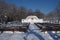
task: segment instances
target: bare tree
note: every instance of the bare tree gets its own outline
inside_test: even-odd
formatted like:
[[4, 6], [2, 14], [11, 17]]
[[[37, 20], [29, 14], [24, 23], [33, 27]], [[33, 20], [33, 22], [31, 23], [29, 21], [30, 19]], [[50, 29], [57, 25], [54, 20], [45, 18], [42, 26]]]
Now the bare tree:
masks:
[[40, 18], [44, 18], [44, 14], [38, 9], [37, 8], [34, 12], [34, 16], [35, 15]]
[[54, 17], [56, 21], [57, 20], [58, 25], [59, 24], [60, 18], [60, 5], [59, 3], [53, 11], [54, 16], [53, 14]]

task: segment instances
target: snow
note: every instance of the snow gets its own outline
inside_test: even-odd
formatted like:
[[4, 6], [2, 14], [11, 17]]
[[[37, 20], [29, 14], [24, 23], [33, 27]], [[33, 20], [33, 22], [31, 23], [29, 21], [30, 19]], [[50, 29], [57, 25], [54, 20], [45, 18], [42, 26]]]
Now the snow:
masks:
[[1, 24], [0, 27], [12, 27], [21, 26], [19, 27], [29, 25], [26, 23], [21, 24], [23, 23], [15, 23], [9, 22], [6, 24]]
[[[31, 27], [33, 26], [35, 29], [38, 29], [38, 30], [34, 30], [33, 28], [33, 32], [37, 32], [35, 33], [39, 34], [39, 37], [43, 37], [44, 40], [53, 40], [53, 38], [51, 38], [51, 36], [47, 33], [43, 34], [45, 33], [40, 31], [42, 30], [39, 30], [40, 29], [34, 24], [31, 24], [30, 28]], [[49, 36], [49, 37], [48, 38], [48, 36]]]
[[31, 24], [30, 23], [29, 28], [27, 32], [23, 32], [15, 31], [14, 33], [11, 31], [7, 32], [9, 31], [3, 31], [5, 32], [1, 34], [0, 32], [0, 40], [60, 40], [60, 31], [58, 31], [58, 34], [54, 34], [56, 33], [54, 32], [47, 31], [49, 32], [46, 31], [45, 34], [43, 31], [42, 33], [40, 29], [39, 31], [39, 29], [35, 24]]

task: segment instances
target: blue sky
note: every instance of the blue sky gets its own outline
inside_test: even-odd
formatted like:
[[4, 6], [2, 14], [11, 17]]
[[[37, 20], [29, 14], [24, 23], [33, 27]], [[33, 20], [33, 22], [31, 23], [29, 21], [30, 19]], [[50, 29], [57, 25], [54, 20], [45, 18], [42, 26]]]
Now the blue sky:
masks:
[[36, 9], [40, 9], [41, 12], [46, 14], [47, 13], [48, 13], [53, 10], [60, 1], [60, 0], [5, 0], [5, 2], [9, 3], [14, 4], [19, 7], [20, 6], [24, 6], [29, 9], [32, 9], [34, 11]]

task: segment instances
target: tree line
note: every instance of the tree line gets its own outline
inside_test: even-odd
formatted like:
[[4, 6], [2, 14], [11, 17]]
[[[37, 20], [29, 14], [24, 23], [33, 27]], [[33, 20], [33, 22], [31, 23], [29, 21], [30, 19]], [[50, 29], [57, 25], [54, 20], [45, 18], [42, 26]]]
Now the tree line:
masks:
[[4, 1], [5, 0], [0, 0], [0, 22], [4, 23], [3, 22], [18, 21], [22, 21], [20, 20], [23, 19], [27, 17], [27, 16], [34, 15], [38, 17], [39, 18], [51, 19], [55, 19], [53, 18], [58, 19], [58, 23], [60, 19], [60, 4], [51, 12], [47, 14], [42, 13], [39, 9], [37, 9], [34, 11], [31, 9], [27, 9], [27, 8], [23, 6], [17, 7], [17, 6], [13, 4], [9, 4]]

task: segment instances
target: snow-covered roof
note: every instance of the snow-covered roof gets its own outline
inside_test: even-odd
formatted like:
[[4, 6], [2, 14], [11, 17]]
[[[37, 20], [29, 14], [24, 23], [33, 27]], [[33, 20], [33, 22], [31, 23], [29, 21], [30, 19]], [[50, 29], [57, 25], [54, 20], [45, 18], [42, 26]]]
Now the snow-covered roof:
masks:
[[30, 18], [38, 19], [38, 17], [36, 16], [29, 16], [25, 19], [32, 19]]

